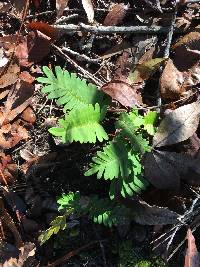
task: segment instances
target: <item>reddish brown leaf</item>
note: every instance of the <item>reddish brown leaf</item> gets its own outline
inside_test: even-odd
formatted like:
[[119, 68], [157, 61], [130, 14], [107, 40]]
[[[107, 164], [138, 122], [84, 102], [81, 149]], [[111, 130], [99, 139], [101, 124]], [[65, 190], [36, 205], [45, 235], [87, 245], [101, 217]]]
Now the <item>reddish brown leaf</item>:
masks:
[[31, 64], [28, 59], [29, 55], [28, 56], [29, 51], [28, 53], [27, 39], [25, 36], [24, 38], [20, 40], [18, 45], [16, 46], [15, 51], [15, 56], [18, 58], [20, 66], [24, 66], [27, 67], [31, 65]]
[[109, 12], [104, 20], [103, 25], [108, 26], [114, 26], [119, 24], [122, 23], [123, 20], [126, 14], [129, 7], [129, 5], [125, 5], [124, 3], [119, 3], [121, 4], [115, 4]]
[[60, 18], [63, 14], [65, 8], [67, 7], [69, 0], [56, 0], [56, 4], [57, 18]]
[[27, 23], [27, 28], [30, 30], [39, 31], [45, 35], [51, 38], [51, 41], [53, 41], [57, 39], [58, 35], [58, 30], [55, 28], [51, 26], [47, 23], [43, 22], [32, 22], [28, 24]]
[[50, 51], [51, 42], [51, 38], [44, 34], [39, 31], [34, 31], [36, 32], [30, 32], [28, 35], [27, 40], [29, 55], [29, 61], [32, 62], [37, 62], [41, 61], [44, 57], [48, 55]]
[[186, 252], [185, 261], [184, 267], [200, 267], [200, 255], [197, 250], [195, 242], [195, 239], [193, 235], [191, 230], [189, 228], [187, 232], [188, 247]]
[[3, 184], [8, 184], [12, 183], [16, 180], [17, 176], [18, 169], [17, 168], [17, 164], [15, 164], [12, 160], [10, 155], [5, 155], [2, 151], [0, 154], [0, 171], [1, 169], [0, 178], [0, 183]]
[[31, 123], [31, 124], [35, 123], [36, 119], [36, 116], [32, 108], [31, 107], [27, 107], [22, 113], [21, 118], [27, 122]]
[[35, 81], [35, 77], [32, 76], [29, 72], [25, 71], [21, 72], [19, 76], [20, 80], [22, 80], [26, 82], [31, 84]]
[[137, 105], [141, 106], [142, 104], [142, 99], [140, 95], [136, 93], [132, 87], [127, 83], [119, 80], [114, 80], [102, 86], [101, 89], [104, 93], [108, 94], [112, 98], [118, 101], [124, 106], [130, 107], [139, 106]]
[[174, 65], [172, 60], [170, 59], [169, 59], [165, 67], [160, 80], [160, 88], [161, 94], [164, 99], [175, 99], [179, 98], [182, 94], [184, 89], [183, 88], [181, 85], [183, 84], [184, 80], [183, 73], [180, 72]]

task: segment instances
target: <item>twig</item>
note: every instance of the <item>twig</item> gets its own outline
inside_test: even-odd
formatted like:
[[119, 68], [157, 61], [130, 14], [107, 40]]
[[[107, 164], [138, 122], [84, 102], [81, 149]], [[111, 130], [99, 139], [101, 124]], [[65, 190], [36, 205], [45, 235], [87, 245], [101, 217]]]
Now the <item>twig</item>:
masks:
[[69, 62], [78, 69], [82, 73], [93, 81], [94, 81], [96, 85], [101, 86], [103, 85], [103, 82], [97, 78], [92, 74], [86, 70], [84, 69], [80, 66], [73, 60], [68, 56], [64, 53], [63, 52], [59, 47], [53, 44], [52, 45], [52, 46], [57, 53], [62, 56]]
[[95, 59], [91, 58], [90, 58], [87, 56], [83, 54], [79, 54], [79, 53], [72, 50], [68, 48], [64, 47], [62, 47], [62, 51], [65, 52], [67, 52], [71, 54], [72, 55], [76, 56], [77, 60], [83, 61], [87, 61], [91, 63], [98, 63], [98, 62], [103, 60], [100, 58]]
[[[150, 26], [152, 27], [146, 26], [101, 26], [87, 25], [83, 23], [78, 24], [80, 25], [69, 24], [65, 25], [52, 25], [56, 28], [66, 33], [81, 31], [84, 32], [89, 32], [99, 34], [104, 34], [123, 33], [136, 33], [141, 34], [145, 33], [152, 34], [159, 34], [168, 33], [170, 29], [170, 27], [156, 26]], [[177, 33], [183, 32], [179, 29], [175, 29], [175, 32], [179, 32]]]
[[[89, 247], [99, 243], [100, 241], [92, 241], [94, 242], [90, 242], [90, 243], [79, 248], [69, 252], [67, 254], [53, 262], [54, 263], [49, 264], [48, 267], [54, 267], [59, 265], [60, 267], [61, 263], [62, 263], [66, 261], [72, 257], [76, 255], [81, 251]], [[100, 242], [106, 241], [104, 240], [100, 240], [102, 241]]]

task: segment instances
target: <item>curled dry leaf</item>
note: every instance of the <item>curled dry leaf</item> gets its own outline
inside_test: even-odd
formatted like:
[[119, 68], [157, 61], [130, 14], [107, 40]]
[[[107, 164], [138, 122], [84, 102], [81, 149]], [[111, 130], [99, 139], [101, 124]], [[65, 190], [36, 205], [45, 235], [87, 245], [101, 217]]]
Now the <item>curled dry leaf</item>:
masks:
[[182, 73], [176, 68], [171, 59], [169, 59], [164, 69], [160, 79], [160, 86], [161, 96], [165, 99], [175, 99], [179, 98], [182, 94], [184, 89], [183, 89], [182, 85], [184, 81], [183, 73]]
[[60, 18], [63, 14], [65, 8], [67, 7], [69, 0], [56, 0], [56, 4], [57, 18]]
[[47, 23], [43, 22], [32, 22], [26, 25], [26, 27], [30, 30], [35, 31], [39, 31], [50, 38], [52, 42], [56, 40], [58, 37], [59, 32], [58, 29], [55, 28]]
[[123, 20], [126, 14], [129, 7], [129, 5], [125, 5], [124, 3], [119, 3], [121, 4], [115, 4], [111, 9], [104, 20], [103, 25], [108, 26], [114, 26], [119, 24], [122, 23]]
[[93, 23], [94, 21], [94, 10], [93, 5], [91, 0], [82, 0], [82, 4], [85, 11], [87, 15], [88, 21], [89, 23]]
[[34, 124], [36, 120], [36, 116], [35, 113], [31, 107], [27, 107], [22, 113], [21, 118], [27, 122], [33, 124]]
[[170, 145], [178, 143], [183, 141], [187, 139], [195, 133], [197, 129], [199, 123], [200, 103], [199, 101], [186, 105], [180, 107], [166, 115], [164, 119], [161, 122], [155, 135], [153, 139], [153, 143], [154, 147], [158, 147]]
[[104, 93], [105, 93], [112, 97], [111, 98], [116, 100], [120, 102], [123, 106], [132, 107], [137, 106], [141, 106], [142, 104], [142, 99], [140, 95], [136, 93], [136, 91], [127, 83], [123, 81], [118, 80], [114, 80], [102, 86], [101, 89]]
[[191, 229], [188, 229], [187, 234], [188, 246], [185, 257], [185, 262], [184, 267], [200, 267], [200, 255], [196, 248], [195, 239], [192, 233]]

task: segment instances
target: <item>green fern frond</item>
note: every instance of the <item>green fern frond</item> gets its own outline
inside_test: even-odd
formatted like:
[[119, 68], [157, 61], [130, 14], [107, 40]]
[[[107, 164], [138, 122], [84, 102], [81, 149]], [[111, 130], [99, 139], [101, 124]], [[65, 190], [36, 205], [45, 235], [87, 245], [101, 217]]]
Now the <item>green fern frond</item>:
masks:
[[85, 171], [85, 176], [89, 176], [95, 173], [97, 173], [97, 177], [99, 180], [102, 176], [105, 180], [109, 179], [111, 180], [120, 176], [125, 177], [129, 175], [131, 170], [130, 159], [129, 161], [128, 155], [128, 151], [125, 144], [124, 144], [123, 140], [117, 139], [117, 141], [115, 142], [109, 142], [109, 144], [103, 148], [103, 151], [98, 151], [95, 157], [92, 158], [92, 162], [93, 161], [90, 165], [90, 169], [86, 172]]
[[86, 81], [79, 78], [74, 74], [70, 74], [68, 71], [64, 70], [64, 71], [58, 66], [55, 67], [55, 75], [47, 66], [43, 67], [43, 71], [46, 77], [40, 77], [36, 80], [44, 85], [42, 92], [47, 93], [49, 99], [57, 99], [57, 105], [64, 105], [64, 110], [80, 109], [84, 107], [89, 104], [95, 105], [97, 102], [101, 105], [104, 101], [105, 95], [103, 92], [99, 91], [97, 87], [93, 84], [87, 84]]
[[[71, 192], [68, 194], [64, 195], [59, 199], [58, 203], [62, 203], [62, 210], [64, 207], [66, 211], [71, 210], [73, 210], [73, 213], [77, 215], [77, 216], [86, 215], [96, 223], [103, 224], [110, 227], [114, 225], [121, 224], [129, 214], [129, 209], [128, 209], [121, 205], [107, 198], [100, 199], [97, 195], [90, 197], [92, 198], [87, 198], [82, 196], [77, 192], [75, 193]], [[58, 208], [61, 209], [61, 206]]]
[[116, 127], [120, 129], [121, 129], [121, 135], [128, 138], [130, 141], [136, 153], [140, 153], [142, 154], [145, 152], [150, 150], [150, 148], [147, 140], [143, 138], [142, 134], [137, 133], [136, 131], [144, 124], [144, 120], [142, 116], [140, 116], [135, 112], [128, 113], [130, 114], [124, 113], [122, 114], [119, 119], [116, 123]]
[[100, 107], [97, 103], [95, 106], [89, 105], [81, 109], [76, 109], [66, 114], [65, 119], [59, 120], [60, 128], [54, 127], [48, 130], [51, 134], [62, 137], [62, 140], [64, 143], [69, 142], [78, 141], [81, 143], [95, 143], [98, 138], [100, 142], [104, 140], [108, 140], [108, 136], [103, 128], [100, 123], [105, 116], [105, 109], [100, 110]]

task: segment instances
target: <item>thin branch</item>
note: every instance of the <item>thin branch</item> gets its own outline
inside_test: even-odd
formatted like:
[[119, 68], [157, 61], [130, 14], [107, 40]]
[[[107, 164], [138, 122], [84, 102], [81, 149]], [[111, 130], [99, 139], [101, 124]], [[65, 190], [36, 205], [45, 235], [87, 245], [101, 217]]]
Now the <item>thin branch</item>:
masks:
[[[92, 25], [88, 25], [81, 23], [78, 25], [71, 24], [63, 25], [53, 25], [55, 28], [66, 33], [81, 31], [84, 32], [89, 32], [99, 34], [104, 34], [123, 33], [136, 33], [141, 34], [145, 33], [152, 34], [159, 34], [168, 33], [170, 29], [170, 27], [156, 26], [150, 26], [152, 27], [146, 26], [104, 26]], [[175, 32], [183, 32], [180, 30], [175, 28]]]

